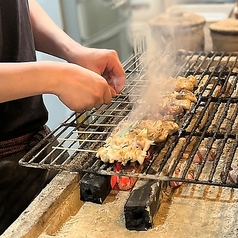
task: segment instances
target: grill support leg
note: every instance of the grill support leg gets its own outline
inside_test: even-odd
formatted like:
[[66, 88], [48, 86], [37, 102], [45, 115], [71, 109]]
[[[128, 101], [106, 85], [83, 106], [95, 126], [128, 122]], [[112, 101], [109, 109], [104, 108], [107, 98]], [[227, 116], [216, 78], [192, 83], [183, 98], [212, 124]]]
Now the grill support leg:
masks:
[[90, 173], [86, 173], [82, 178], [80, 181], [80, 199], [83, 201], [94, 202], [92, 203], [102, 204], [105, 199], [111, 190], [110, 180], [110, 176], [97, 175], [97, 174]]
[[128, 199], [124, 207], [125, 221], [125, 225], [128, 230], [146, 231], [150, 228], [152, 228], [153, 218], [159, 208], [160, 202], [161, 183], [153, 180], [147, 180], [139, 179], [132, 190]]

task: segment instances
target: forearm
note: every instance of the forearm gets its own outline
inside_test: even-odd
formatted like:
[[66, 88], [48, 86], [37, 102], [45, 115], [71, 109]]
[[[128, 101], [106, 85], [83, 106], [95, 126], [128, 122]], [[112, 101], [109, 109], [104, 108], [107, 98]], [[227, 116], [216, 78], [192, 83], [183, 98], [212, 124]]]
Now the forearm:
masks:
[[71, 63], [78, 65], [96, 73], [102, 76], [107, 82], [111, 87], [112, 94], [114, 95], [122, 90], [125, 80], [125, 74], [122, 66], [117, 54], [116, 50], [99, 49], [95, 49], [87, 47], [82, 46], [77, 42], [72, 39], [50, 19], [41, 7], [37, 4], [35, 0], [29, 0], [30, 6], [30, 12], [33, 31], [36, 48], [38, 50], [61, 58]]
[[37, 95], [45, 93], [56, 93], [57, 81], [55, 74], [56, 70], [59, 71], [59, 63], [45, 62], [32, 62], [30, 63], [1, 63], [0, 66], [0, 102], [3, 102], [31, 96]]
[[105, 103], [108, 104], [111, 100], [112, 97], [109, 85], [107, 84], [106, 80], [99, 75], [75, 64], [58, 62], [41, 61], [43, 62], [15, 63], [0, 63], [0, 103], [13, 100], [47, 93], [56, 95], [66, 106], [72, 110], [80, 112], [84, 110], [88, 110], [94, 107], [98, 108], [100, 106]]
[[34, 0], [29, 0], [30, 12], [31, 21], [33, 30], [34, 38], [35, 42], [36, 50], [56, 56], [66, 60], [66, 61], [70, 61], [70, 58], [72, 54], [72, 50], [81, 46], [66, 34], [62, 29], [57, 26], [54, 22], [45, 12], [38, 3]]

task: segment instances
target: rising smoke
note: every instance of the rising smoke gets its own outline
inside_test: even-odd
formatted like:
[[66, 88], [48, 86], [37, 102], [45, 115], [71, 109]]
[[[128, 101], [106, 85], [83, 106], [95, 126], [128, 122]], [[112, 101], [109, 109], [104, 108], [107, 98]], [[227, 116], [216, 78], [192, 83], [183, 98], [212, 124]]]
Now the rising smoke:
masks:
[[181, 11], [176, 8], [172, 8], [165, 12], [159, 13], [152, 17], [152, 16], [145, 21], [133, 22], [131, 32], [133, 33], [132, 38], [132, 42], [135, 50], [135, 54], [143, 54], [143, 58], [139, 60], [146, 72], [138, 77], [146, 86], [136, 90], [136, 92], [132, 92], [131, 98], [134, 99], [133, 94], [140, 96], [129, 116], [129, 121], [140, 120], [146, 118], [156, 119], [160, 115], [157, 115], [158, 109], [165, 94], [168, 94], [174, 91], [174, 83], [168, 81], [169, 78], [174, 76], [173, 67], [177, 63], [175, 57], [170, 57], [171, 52], [175, 52], [179, 50], [199, 51], [204, 50], [204, 35], [203, 28], [206, 20], [201, 16]]

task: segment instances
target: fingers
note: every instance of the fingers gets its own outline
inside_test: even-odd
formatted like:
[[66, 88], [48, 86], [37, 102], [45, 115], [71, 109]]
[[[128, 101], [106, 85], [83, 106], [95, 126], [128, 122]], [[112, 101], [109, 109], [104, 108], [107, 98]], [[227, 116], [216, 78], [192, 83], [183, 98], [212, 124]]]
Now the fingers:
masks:
[[98, 100], [94, 103], [94, 107], [93, 105], [90, 109], [95, 108], [97, 109], [101, 107], [104, 103], [104, 101], [102, 100]]
[[102, 93], [102, 95], [98, 96], [99, 97], [95, 99], [95, 102], [94, 107], [97, 108], [101, 107], [103, 104], [107, 104], [111, 103], [112, 98], [115, 94], [116, 96], [115, 90], [112, 88], [106, 83], [101, 91]]
[[125, 78], [125, 73], [122, 65], [119, 59], [118, 55], [116, 51], [112, 51], [112, 59], [108, 61], [107, 68], [105, 71], [103, 76], [105, 77], [111, 87], [115, 89], [116, 93], [120, 93], [123, 88], [125, 84], [126, 76]]
[[97, 74], [90, 71], [86, 76], [84, 81], [82, 76], [80, 81], [77, 76], [75, 79], [71, 78], [68, 80], [63, 81], [68, 83], [65, 84], [64, 90], [62, 90], [60, 94], [57, 94], [59, 98], [67, 107], [73, 111], [80, 112], [86, 110], [90, 110], [94, 108], [98, 109], [100, 107], [104, 104], [108, 104], [111, 102], [113, 89], [111, 89], [106, 80]]
[[109, 85], [110, 92], [112, 97], [116, 97], [117, 93], [113, 87]]
[[111, 72], [106, 78], [107, 81], [110, 86], [110, 87], [112, 90], [112, 94], [114, 95], [121, 92], [124, 87], [125, 83], [125, 76], [124, 76], [121, 78], [115, 77], [113, 73]]

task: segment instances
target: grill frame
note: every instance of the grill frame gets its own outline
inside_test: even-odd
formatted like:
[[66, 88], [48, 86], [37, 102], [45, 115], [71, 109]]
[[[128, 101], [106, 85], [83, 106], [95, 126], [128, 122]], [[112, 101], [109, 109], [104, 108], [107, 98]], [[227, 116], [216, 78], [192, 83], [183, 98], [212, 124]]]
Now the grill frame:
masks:
[[[127, 81], [122, 93], [115, 98], [110, 105], [105, 105], [98, 109], [85, 112], [79, 114], [73, 113], [30, 151], [19, 161], [20, 165], [30, 167], [46, 169], [51, 169], [93, 173], [103, 175], [115, 175], [141, 178], [150, 180], [167, 181], [172, 181], [228, 187], [238, 187], [238, 184], [228, 182], [229, 169], [233, 161], [238, 142], [236, 134], [230, 132], [232, 128], [228, 128], [223, 132], [218, 131], [212, 132], [207, 131], [212, 122], [214, 116], [221, 104], [224, 104], [226, 109], [238, 103], [238, 97], [231, 94], [236, 90], [237, 80], [237, 75], [236, 68], [238, 64], [238, 55], [233, 53], [211, 52], [189, 52], [181, 51], [167, 54], [158, 52], [152, 59], [145, 58], [145, 53], [134, 55], [123, 64], [126, 74]], [[159, 166], [154, 168], [154, 162], [158, 160], [158, 156], [165, 147], [168, 142], [162, 143], [153, 149], [150, 160], [146, 161], [141, 172], [113, 172], [113, 164], [106, 164], [90, 155], [95, 154], [97, 148], [103, 145], [107, 137], [120, 121], [128, 116], [131, 111], [136, 99], [140, 96], [134, 94], [133, 90], [146, 86], [146, 78], [148, 71], [148, 66], [155, 67], [158, 62], [163, 62], [167, 57], [175, 62], [180, 62], [175, 64], [169, 69], [171, 74], [175, 77], [179, 75], [186, 77], [190, 75], [200, 75], [199, 84], [206, 74], [208, 76], [203, 88], [197, 95], [198, 101], [182, 118], [177, 118], [182, 121], [181, 126], [178, 133], [168, 139], [172, 141], [168, 147], [166, 155], [160, 161]], [[200, 179], [203, 169], [208, 162], [206, 160], [199, 166], [197, 176], [193, 179], [187, 179], [186, 175], [193, 163], [193, 159], [200, 144], [205, 138], [210, 138], [210, 150], [215, 141], [220, 140], [220, 146], [216, 153], [216, 157], [209, 175], [207, 179]], [[223, 165], [224, 171], [222, 179], [218, 180], [214, 180], [214, 176], [224, 148], [228, 140], [233, 142], [233, 158], [231, 158]], [[180, 177], [173, 176], [174, 172], [179, 164], [188, 145], [194, 136], [199, 139], [186, 162], [186, 165]], [[204, 130], [196, 132], [204, 114], [212, 103], [214, 110], [210, 113]], [[171, 155], [180, 139], [185, 137], [187, 138], [176, 158], [171, 161]], [[202, 111], [191, 132], [186, 130], [190, 124], [195, 112], [201, 107]], [[204, 96], [204, 93], [207, 89], [208, 84], [214, 76], [217, 78], [208, 94]], [[39, 156], [51, 147], [53, 147], [50, 153], [42, 160], [38, 162]], [[235, 109], [230, 121], [230, 127], [235, 122], [238, 109], [235, 105]], [[229, 90], [231, 92], [224, 96], [228, 83], [232, 76], [234, 81]], [[221, 91], [215, 98], [212, 94], [218, 85], [221, 85]], [[164, 169], [168, 163], [172, 165], [169, 173], [164, 173]], [[226, 112], [218, 120], [220, 126], [226, 117]], [[161, 64], [159, 70], [163, 71], [163, 64]]]

